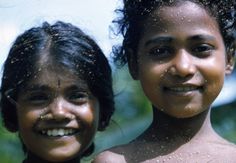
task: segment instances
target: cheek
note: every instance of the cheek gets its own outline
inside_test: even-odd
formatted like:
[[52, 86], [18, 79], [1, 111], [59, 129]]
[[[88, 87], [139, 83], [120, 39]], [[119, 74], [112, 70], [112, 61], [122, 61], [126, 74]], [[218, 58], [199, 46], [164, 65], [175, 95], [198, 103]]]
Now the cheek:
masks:
[[222, 88], [224, 83], [225, 73], [225, 66], [226, 66], [225, 62], [221, 62], [225, 59], [223, 56], [222, 58], [214, 59], [213, 59], [209, 62], [201, 67], [201, 70], [200, 70], [205, 80], [206, 89], [206, 93], [207, 97], [204, 99], [207, 101], [213, 101], [219, 94]]
[[99, 111], [98, 109], [100, 108], [92, 107], [88, 107], [88, 108], [83, 110], [80, 114], [79, 120], [83, 121], [84, 127], [85, 127], [84, 130], [85, 131], [82, 136], [81, 134], [80, 140], [83, 147], [83, 148], [87, 148], [88, 146], [92, 141], [95, 135], [98, 128]]
[[150, 63], [148, 64], [141, 64], [139, 68], [139, 79], [142, 85], [142, 87], [148, 89], [148, 88], [153, 89], [150, 87], [155, 87], [159, 86], [160, 83], [167, 72], [167, 65], [163, 64]]
[[213, 88], [214, 87], [217, 86], [217, 85], [222, 87], [224, 81], [225, 73], [226, 63], [221, 61], [224, 61], [225, 59], [224, 57], [220, 57], [222, 58], [214, 59], [211, 60], [205, 64], [201, 66], [201, 72], [203, 73], [205, 80], [205, 82], [211, 84]]
[[83, 121], [85, 125], [89, 128], [93, 130], [96, 130], [98, 125], [99, 113], [99, 108], [97, 104], [88, 104], [83, 107], [85, 108], [80, 108], [79, 110], [81, 111], [77, 114], [79, 115], [78, 118]]
[[20, 109], [16, 109], [18, 110], [17, 113], [18, 118], [19, 130], [30, 130], [33, 126], [33, 125], [36, 121], [37, 119], [40, 115], [41, 114], [35, 111], [25, 111], [25, 109], [18, 108]]
[[19, 134], [23, 142], [27, 147], [29, 149], [31, 149], [31, 147], [34, 147], [35, 143], [37, 140], [35, 136], [36, 136], [34, 132], [34, 126], [37, 120], [39, 114], [38, 112], [30, 111], [24, 111], [20, 109], [19, 109], [18, 113], [17, 117], [18, 115], [19, 132]]

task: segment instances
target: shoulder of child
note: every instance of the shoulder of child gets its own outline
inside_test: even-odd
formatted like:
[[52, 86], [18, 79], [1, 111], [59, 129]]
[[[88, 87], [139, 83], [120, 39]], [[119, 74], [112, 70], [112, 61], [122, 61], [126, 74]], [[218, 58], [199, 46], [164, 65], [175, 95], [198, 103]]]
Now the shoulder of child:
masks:
[[116, 153], [114, 153], [110, 151], [105, 151], [101, 153], [96, 156], [92, 162], [93, 163], [105, 163], [103, 162], [108, 163], [126, 163], [124, 156]]
[[226, 155], [229, 154], [234, 158], [236, 158], [236, 144], [228, 142], [222, 145], [222, 150], [223, 152], [222, 153]]
[[215, 152], [211, 152], [215, 154], [215, 157], [219, 159], [219, 162], [222, 158], [222, 161], [226, 161], [228, 158], [230, 163], [232, 160], [236, 160], [236, 144], [229, 142], [225, 140], [225, 141], [220, 142], [222, 143], [217, 143], [213, 146], [212, 150], [216, 151]]

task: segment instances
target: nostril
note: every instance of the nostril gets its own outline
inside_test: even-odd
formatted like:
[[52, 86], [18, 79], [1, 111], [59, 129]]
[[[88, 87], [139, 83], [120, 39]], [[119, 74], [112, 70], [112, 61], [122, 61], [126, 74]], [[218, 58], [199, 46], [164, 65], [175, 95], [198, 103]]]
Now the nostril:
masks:
[[194, 75], [196, 71], [195, 65], [194, 65], [190, 63], [177, 63], [177, 64], [170, 67], [168, 72], [172, 75], [177, 76], [183, 77], [190, 76]]

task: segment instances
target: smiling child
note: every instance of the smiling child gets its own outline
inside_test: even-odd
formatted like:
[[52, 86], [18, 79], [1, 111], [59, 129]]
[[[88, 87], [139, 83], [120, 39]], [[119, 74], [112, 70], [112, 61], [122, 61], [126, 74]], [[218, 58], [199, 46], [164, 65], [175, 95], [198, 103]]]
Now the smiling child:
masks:
[[110, 151], [104, 152], [97, 157], [94, 162], [105, 162], [109, 163], [124, 162], [132, 163], [141, 162], [170, 162], [174, 163], [179, 162], [216, 162], [233, 163], [236, 159], [236, 146], [220, 137], [213, 129], [210, 120], [211, 105], [220, 92], [224, 84], [225, 76], [230, 74], [233, 70], [236, 38], [236, 25], [235, 21], [236, 17], [236, 2], [233, 0], [164, 0], [124, 0], [124, 8], [117, 11], [123, 15], [115, 21], [119, 26], [119, 31], [124, 37], [123, 44], [115, 52], [115, 62], [123, 64], [128, 63], [130, 73], [134, 80], [138, 80], [145, 94], [152, 104], [153, 108], [153, 121], [149, 128], [140, 136], [129, 144], [115, 148]]
[[112, 88], [111, 69], [105, 56], [96, 43], [87, 35], [78, 28], [69, 23], [57, 22], [51, 25], [46, 22], [40, 27], [35, 27], [28, 30], [18, 37], [12, 46], [4, 65], [1, 90], [2, 97], [1, 102], [2, 115], [4, 124], [9, 131], [18, 132], [25, 152], [26, 157], [24, 163], [62, 162], [79, 163], [82, 156], [92, 154], [94, 148], [93, 141], [94, 136], [97, 130], [103, 130], [108, 124], [114, 109], [113, 92]]

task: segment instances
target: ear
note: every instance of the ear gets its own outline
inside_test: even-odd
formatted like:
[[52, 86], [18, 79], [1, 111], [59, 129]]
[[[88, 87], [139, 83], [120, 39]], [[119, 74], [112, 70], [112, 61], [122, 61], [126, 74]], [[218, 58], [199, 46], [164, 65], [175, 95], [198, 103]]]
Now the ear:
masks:
[[235, 41], [234, 43], [231, 47], [227, 52], [227, 58], [226, 69], [225, 73], [226, 71], [226, 75], [230, 75], [233, 71], [235, 63], [235, 58], [234, 58], [236, 51], [236, 45], [235, 47], [236, 43]]
[[133, 50], [129, 49], [127, 50], [127, 54], [128, 52], [127, 57], [129, 71], [131, 75], [134, 80], [138, 80], [138, 75], [139, 77], [138, 72], [138, 64], [137, 57], [134, 53]]

